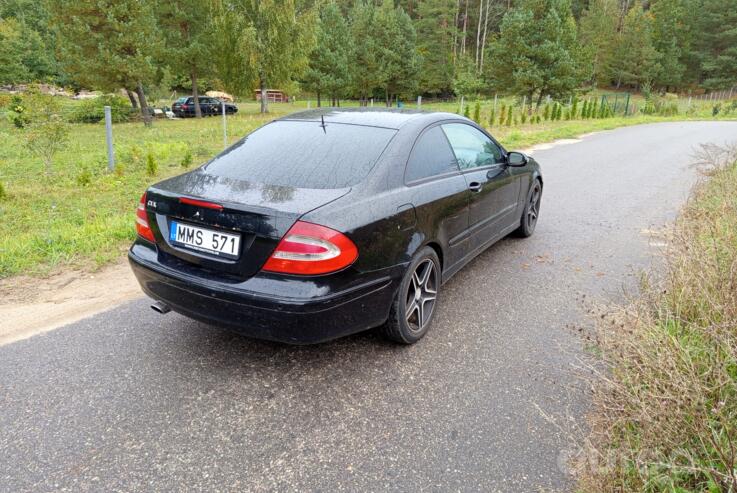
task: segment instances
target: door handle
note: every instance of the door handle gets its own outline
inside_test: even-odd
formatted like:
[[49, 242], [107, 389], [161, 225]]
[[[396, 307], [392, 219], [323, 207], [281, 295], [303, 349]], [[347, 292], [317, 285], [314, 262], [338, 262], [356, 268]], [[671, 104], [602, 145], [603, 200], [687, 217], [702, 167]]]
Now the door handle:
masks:
[[468, 188], [473, 192], [480, 192], [482, 189], [482, 184], [474, 181], [468, 184]]

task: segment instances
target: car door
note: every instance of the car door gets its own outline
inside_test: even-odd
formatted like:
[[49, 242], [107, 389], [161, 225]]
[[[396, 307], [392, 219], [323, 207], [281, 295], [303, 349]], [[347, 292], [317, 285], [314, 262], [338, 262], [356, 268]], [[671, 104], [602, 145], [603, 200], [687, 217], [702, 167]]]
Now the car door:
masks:
[[468, 252], [468, 219], [469, 191], [465, 180], [458, 168], [455, 157], [444, 133], [438, 124], [425, 129], [417, 139], [410, 154], [405, 170], [404, 182], [410, 190], [410, 200], [416, 211], [418, 230], [440, 242], [444, 252], [444, 273], [449, 274]]
[[469, 209], [469, 226], [470, 246], [472, 250], [479, 248], [498, 238], [514, 219], [514, 215], [519, 195], [520, 179], [512, 174], [506, 163], [506, 159], [502, 148], [487, 135], [477, 128], [468, 124], [459, 122], [442, 124], [442, 127], [455, 154], [461, 172], [471, 193]]

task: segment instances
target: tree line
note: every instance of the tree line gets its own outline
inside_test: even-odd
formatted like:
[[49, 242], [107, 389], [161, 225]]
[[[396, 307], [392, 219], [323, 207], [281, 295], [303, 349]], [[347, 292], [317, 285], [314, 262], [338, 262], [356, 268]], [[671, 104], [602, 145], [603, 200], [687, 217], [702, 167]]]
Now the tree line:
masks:
[[[218, 88], [242, 97], [271, 88], [314, 93], [320, 103], [339, 104], [341, 99], [357, 97], [364, 105], [371, 98], [383, 100], [387, 104], [419, 94], [434, 97], [499, 93], [525, 96], [528, 102], [540, 104], [544, 97], [565, 98], [581, 87], [609, 86], [677, 91], [729, 88], [737, 81], [737, 0], [221, 0], [162, 2], [151, 0], [3, 0], [0, 9], [0, 85], [37, 80], [106, 91], [127, 90], [131, 103], [147, 115], [146, 91], [152, 87], [177, 87], [199, 94], [203, 88]], [[268, 111], [268, 99], [262, 96], [262, 111]]]

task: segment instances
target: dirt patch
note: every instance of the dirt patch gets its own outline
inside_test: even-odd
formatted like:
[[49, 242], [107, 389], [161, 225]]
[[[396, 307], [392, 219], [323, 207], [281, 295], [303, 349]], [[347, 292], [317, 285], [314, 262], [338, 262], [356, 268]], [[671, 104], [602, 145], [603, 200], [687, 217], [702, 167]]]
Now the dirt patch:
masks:
[[96, 272], [67, 271], [43, 279], [21, 276], [0, 281], [0, 345], [16, 341], [66, 325], [113, 307], [118, 304], [141, 296], [142, 292], [127, 262], [121, 262]]
[[[537, 151], [549, 149], [555, 147], [562, 145], [567, 145], [577, 143], [581, 141], [581, 138], [576, 138], [572, 139], [559, 139], [552, 142], [538, 144], [528, 148], [523, 151], [527, 154], [531, 154]], [[585, 135], [593, 135], [593, 132]]]

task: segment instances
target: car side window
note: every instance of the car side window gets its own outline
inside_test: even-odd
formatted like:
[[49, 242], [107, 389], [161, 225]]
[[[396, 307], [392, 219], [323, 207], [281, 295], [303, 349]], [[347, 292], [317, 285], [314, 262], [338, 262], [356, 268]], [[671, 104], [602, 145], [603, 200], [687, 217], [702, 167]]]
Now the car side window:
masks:
[[445, 174], [449, 172], [458, 171], [458, 169], [454, 155], [443, 132], [439, 126], [435, 126], [426, 131], [419, 137], [412, 150], [405, 173], [405, 182], [411, 182], [430, 177]]
[[450, 123], [441, 125], [454, 152], [461, 170], [502, 163], [504, 159], [503, 153], [500, 147], [486, 135], [477, 129], [469, 125], [461, 123]]

